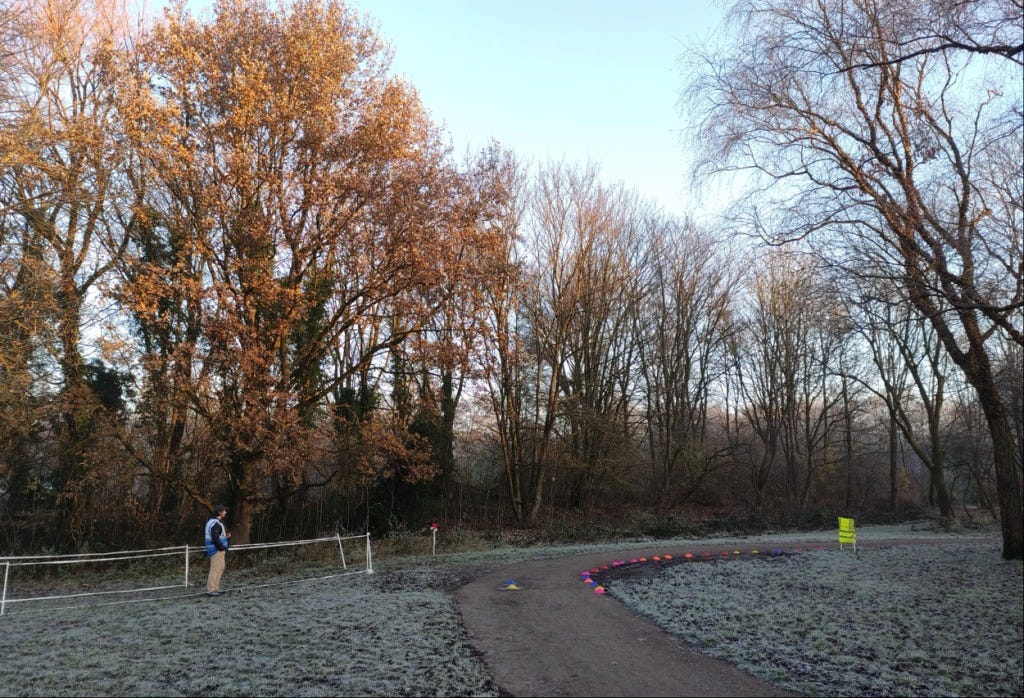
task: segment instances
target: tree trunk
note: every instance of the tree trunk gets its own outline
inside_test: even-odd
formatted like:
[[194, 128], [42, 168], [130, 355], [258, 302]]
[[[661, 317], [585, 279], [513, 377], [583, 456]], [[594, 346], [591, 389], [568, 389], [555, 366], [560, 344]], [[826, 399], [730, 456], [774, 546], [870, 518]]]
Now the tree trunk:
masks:
[[898, 493], [897, 478], [898, 471], [897, 456], [897, 425], [894, 413], [890, 412], [889, 439], [890, 501], [890, 510], [895, 513], [897, 510], [897, 497]]
[[228, 518], [233, 522], [230, 530], [232, 534], [231, 543], [237, 545], [245, 545], [250, 543], [251, 529], [255, 508], [251, 496], [250, 476], [251, 470], [250, 462], [244, 457], [237, 457], [231, 467], [231, 504]]
[[232, 524], [229, 530], [232, 534], [230, 542], [233, 545], [245, 545], [250, 543], [251, 532], [254, 509], [252, 505], [243, 494], [237, 493], [233, 499], [233, 510], [228, 514]]
[[993, 384], [989, 383], [983, 386], [977, 386], [981, 406], [986, 418], [992, 441], [994, 469], [996, 474], [997, 492], [1003, 541], [1003, 550], [1002, 555], [1004, 559], [1024, 559], [1024, 498], [1021, 491], [1021, 483], [1015, 458], [1016, 444], [1008, 416]]
[[934, 503], [938, 508], [942, 519], [945, 524], [951, 521], [955, 518], [952, 497], [948, 486], [945, 481], [945, 474], [943, 461], [939, 461], [931, 468], [930, 473], [931, 489], [934, 494]]
[[[1018, 445], [1015, 440], [1008, 413], [995, 381], [994, 374], [988, 355], [984, 351], [983, 337], [976, 323], [964, 321], [971, 347], [968, 352], [949, 351], [952, 357], [976, 392], [979, 404], [985, 416], [992, 443], [1003, 544], [1003, 559], [1024, 559], [1024, 498], [1021, 491], [1021, 482], [1016, 461]], [[948, 332], [939, 332], [947, 348], [955, 345], [955, 338]]]

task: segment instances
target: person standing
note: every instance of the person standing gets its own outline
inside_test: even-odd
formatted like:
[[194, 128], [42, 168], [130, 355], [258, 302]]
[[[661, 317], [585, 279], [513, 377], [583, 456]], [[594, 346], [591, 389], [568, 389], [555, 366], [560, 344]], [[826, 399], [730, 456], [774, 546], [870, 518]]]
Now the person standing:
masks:
[[210, 565], [207, 583], [207, 594], [213, 596], [219, 595], [223, 593], [220, 589], [220, 580], [225, 568], [226, 554], [228, 547], [228, 541], [231, 535], [227, 530], [223, 522], [228, 510], [224, 505], [217, 505], [213, 510], [213, 516], [207, 522], [205, 528], [205, 545], [207, 554], [210, 559]]

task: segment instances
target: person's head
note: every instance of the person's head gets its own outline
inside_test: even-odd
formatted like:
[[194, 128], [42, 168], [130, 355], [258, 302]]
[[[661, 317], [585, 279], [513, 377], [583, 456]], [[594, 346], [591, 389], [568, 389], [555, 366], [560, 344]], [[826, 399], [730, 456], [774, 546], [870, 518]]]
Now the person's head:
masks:
[[223, 518], [227, 512], [227, 508], [223, 505], [218, 505], [213, 508], [213, 513], [216, 518]]

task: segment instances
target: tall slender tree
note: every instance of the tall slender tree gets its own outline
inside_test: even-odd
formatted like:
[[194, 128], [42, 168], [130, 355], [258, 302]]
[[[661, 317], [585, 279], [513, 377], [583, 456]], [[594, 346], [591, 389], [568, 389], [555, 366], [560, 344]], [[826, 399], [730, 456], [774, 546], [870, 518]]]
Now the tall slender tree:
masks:
[[649, 453], [657, 489], [667, 501], [692, 494], [723, 460], [709, 438], [709, 408], [718, 381], [727, 367], [727, 341], [733, 331], [734, 307], [738, 274], [714, 238], [691, 222], [681, 223], [659, 216], [651, 222], [646, 259], [640, 270], [644, 283], [642, 301], [635, 316], [635, 338], [646, 406], [645, 417]]

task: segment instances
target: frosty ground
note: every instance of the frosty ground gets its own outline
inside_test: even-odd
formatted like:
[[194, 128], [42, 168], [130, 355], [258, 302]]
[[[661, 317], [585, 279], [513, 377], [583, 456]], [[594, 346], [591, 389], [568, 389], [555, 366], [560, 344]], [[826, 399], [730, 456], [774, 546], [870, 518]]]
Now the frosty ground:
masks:
[[[375, 573], [325, 577], [323, 568], [282, 568], [227, 571], [229, 593], [213, 599], [188, 589], [160, 600], [56, 610], [25, 604], [0, 619], [0, 695], [498, 695], [499, 690], [463, 628], [451, 594], [464, 582], [485, 574], [499, 577], [503, 564], [622, 548], [622, 541], [602, 545], [508, 548], [466, 553], [375, 558]], [[1021, 695], [1024, 691], [1024, 573], [1020, 562], [1002, 562], [992, 532], [968, 533], [955, 545], [863, 549], [858, 556], [834, 549], [834, 531], [816, 534], [827, 546], [771, 561], [751, 560], [672, 566], [644, 578], [611, 581], [609, 594], [688, 643], [796, 693], [846, 695]], [[859, 528], [860, 538], [934, 537], [935, 532], [905, 527]], [[758, 541], [783, 547], [803, 534], [760, 536]]]

